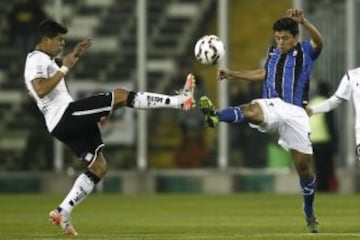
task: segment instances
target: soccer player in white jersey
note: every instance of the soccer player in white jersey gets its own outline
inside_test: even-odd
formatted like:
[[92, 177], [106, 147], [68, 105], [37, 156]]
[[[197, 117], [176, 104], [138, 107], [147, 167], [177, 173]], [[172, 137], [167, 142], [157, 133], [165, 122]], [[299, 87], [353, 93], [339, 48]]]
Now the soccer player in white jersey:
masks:
[[67, 234], [73, 236], [78, 235], [71, 222], [71, 212], [78, 204], [90, 194], [96, 184], [105, 176], [107, 169], [107, 163], [102, 151], [104, 146], [98, 125], [99, 121], [109, 116], [113, 110], [126, 106], [139, 109], [172, 108], [188, 111], [193, 109], [195, 103], [193, 96], [195, 85], [195, 79], [192, 74], [188, 74], [184, 88], [178, 95], [172, 96], [146, 92], [137, 92], [119, 88], [114, 89], [113, 91], [75, 101], [69, 94], [64, 76], [72, 69], [83, 54], [91, 45], [91, 38], [86, 39], [77, 44], [71, 53], [64, 56], [59, 62], [54, 58], [62, 51], [65, 45], [65, 36], [67, 29], [55, 21], [46, 20], [39, 25], [37, 45], [34, 51], [28, 54], [24, 71], [25, 83], [30, 95], [36, 102], [45, 119], [47, 128], [51, 135], [63, 142], [89, 167], [85, 172], [78, 176], [70, 191], [58, 207], [49, 213], [49, 220], [56, 224]]
[[308, 107], [306, 109], [309, 116], [315, 114], [328, 112], [336, 108], [341, 103], [347, 101], [352, 97], [355, 108], [356, 117], [355, 120], [355, 128], [356, 150], [356, 154], [357, 158], [360, 158], [360, 68], [357, 68], [350, 70], [344, 74], [338, 87], [334, 94], [329, 98], [322, 102], [314, 106]]

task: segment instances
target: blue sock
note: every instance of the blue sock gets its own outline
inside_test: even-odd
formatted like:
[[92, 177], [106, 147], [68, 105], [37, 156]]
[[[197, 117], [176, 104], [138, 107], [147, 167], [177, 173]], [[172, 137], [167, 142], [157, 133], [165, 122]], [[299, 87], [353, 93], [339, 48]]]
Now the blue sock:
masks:
[[301, 190], [302, 188], [302, 193], [304, 201], [304, 212], [307, 217], [313, 216], [313, 203], [315, 196], [316, 180], [316, 176], [314, 175], [312, 179], [310, 181], [300, 180]]
[[229, 123], [240, 123], [244, 121], [244, 115], [242, 109], [239, 107], [227, 107], [217, 112], [217, 115], [220, 121], [226, 122]]

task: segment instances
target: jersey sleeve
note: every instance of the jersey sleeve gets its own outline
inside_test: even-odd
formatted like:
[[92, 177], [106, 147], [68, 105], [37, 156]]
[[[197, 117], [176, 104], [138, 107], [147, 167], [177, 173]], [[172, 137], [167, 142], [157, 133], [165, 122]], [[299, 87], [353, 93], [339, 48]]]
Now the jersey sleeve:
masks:
[[308, 52], [311, 58], [311, 59], [316, 60], [319, 56], [321, 52], [322, 48], [320, 47], [316, 49], [313, 49], [312, 44], [311, 46], [310, 40], [306, 40], [302, 42], [302, 45], [305, 51]]
[[351, 82], [350, 84], [351, 79], [348, 72], [342, 77], [342, 78], [340, 83], [334, 95], [339, 98], [341, 99], [348, 100], [350, 99], [352, 93]]
[[25, 77], [26, 81], [30, 82], [35, 79], [38, 78], [49, 78], [49, 75], [48, 68], [51, 63], [51, 60], [46, 56], [40, 53], [36, 53], [28, 57], [24, 75], [25, 75]]
[[314, 106], [310, 106], [314, 114], [323, 113], [328, 112], [334, 109], [340, 104], [345, 100], [344, 99], [340, 99], [334, 95], [324, 101]]

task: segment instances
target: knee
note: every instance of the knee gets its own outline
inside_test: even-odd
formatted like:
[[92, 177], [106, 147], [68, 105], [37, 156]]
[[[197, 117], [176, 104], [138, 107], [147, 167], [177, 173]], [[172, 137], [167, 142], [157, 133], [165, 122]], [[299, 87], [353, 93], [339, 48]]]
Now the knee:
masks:
[[304, 161], [299, 161], [297, 164], [297, 168], [300, 175], [302, 175], [306, 173], [309, 169], [309, 164]]
[[264, 122], [262, 110], [260, 106], [256, 103], [251, 103], [249, 104], [245, 104], [240, 106], [243, 111], [245, 118], [250, 122], [258, 124]]
[[312, 176], [310, 162], [305, 159], [301, 160], [299, 160], [295, 162], [296, 167], [299, 177], [306, 179], [311, 178]]
[[114, 90], [114, 106], [115, 108], [120, 107], [126, 106], [127, 101], [129, 93], [129, 91], [125, 89], [119, 88], [115, 89]]
[[88, 168], [96, 175], [100, 178], [102, 178], [106, 175], [107, 171], [107, 162], [105, 158], [99, 155], [91, 167]]

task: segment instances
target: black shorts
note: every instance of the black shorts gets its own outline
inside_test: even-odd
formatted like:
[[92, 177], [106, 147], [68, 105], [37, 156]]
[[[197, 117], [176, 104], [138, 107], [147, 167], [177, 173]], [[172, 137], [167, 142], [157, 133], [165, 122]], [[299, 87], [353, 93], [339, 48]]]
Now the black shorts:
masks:
[[113, 109], [113, 92], [107, 93], [89, 97], [70, 103], [59, 122], [51, 133], [54, 137], [58, 139], [68, 146], [77, 156], [87, 161], [90, 167], [96, 158], [98, 153], [104, 146], [100, 131], [98, 124], [101, 120], [108, 117], [111, 113]]

